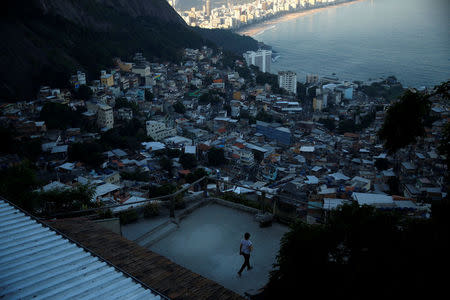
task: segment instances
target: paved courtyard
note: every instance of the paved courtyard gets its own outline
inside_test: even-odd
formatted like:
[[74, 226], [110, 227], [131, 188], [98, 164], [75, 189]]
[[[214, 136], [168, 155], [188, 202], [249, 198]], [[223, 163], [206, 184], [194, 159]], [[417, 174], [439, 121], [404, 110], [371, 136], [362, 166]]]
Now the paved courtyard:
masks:
[[[254, 220], [254, 215], [234, 209], [215, 204], [210, 204], [197, 209], [181, 221], [180, 228], [163, 239], [152, 245], [150, 249], [195, 272], [219, 283], [225, 287], [243, 295], [247, 292], [254, 292], [265, 285], [268, 281], [268, 277], [280, 245], [280, 239], [289, 228], [274, 222], [272, 227], [260, 228], [258, 223]], [[250, 233], [254, 248], [250, 261], [254, 268], [249, 271], [245, 270], [240, 279], [236, 274], [243, 262], [243, 257], [239, 255], [239, 245], [245, 231]]]

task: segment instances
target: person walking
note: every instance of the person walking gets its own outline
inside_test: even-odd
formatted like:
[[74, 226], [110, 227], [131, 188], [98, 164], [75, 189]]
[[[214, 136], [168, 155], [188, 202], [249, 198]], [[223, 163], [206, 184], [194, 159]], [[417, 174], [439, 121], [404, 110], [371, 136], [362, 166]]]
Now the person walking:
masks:
[[245, 239], [241, 240], [240, 247], [240, 255], [244, 255], [244, 262], [239, 271], [238, 270], [238, 275], [241, 276], [242, 272], [247, 265], [247, 270], [251, 270], [252, 268], [250, 265], [250, 254], [253, 249], [253, 247], [252, 242], [248, 239], [250, 238], [250, 234], [248, 232], [244, 234], [244, 238]]

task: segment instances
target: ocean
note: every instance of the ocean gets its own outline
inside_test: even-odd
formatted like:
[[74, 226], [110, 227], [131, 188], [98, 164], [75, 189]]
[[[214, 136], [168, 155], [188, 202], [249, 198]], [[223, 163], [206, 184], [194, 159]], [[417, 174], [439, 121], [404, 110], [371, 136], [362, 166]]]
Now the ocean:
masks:
[[303, 16], [268, 27], [252, 37], [271, 46], [280, 54], [280, 58], [272, 64], [272, 72], [276, 73], [280, 70], [291, 70], [296, 72], [299, 81], [305, 81], [305, 74], [331, 75], [335, 73], [337, 77], [343, 80], [359, 80], [363, 81], [394, 75], [404, 86], [411, 87], [433, 86], [450, 79], [450, 0], [366, 0], [347, 5], [327, 8], [313, 14]]

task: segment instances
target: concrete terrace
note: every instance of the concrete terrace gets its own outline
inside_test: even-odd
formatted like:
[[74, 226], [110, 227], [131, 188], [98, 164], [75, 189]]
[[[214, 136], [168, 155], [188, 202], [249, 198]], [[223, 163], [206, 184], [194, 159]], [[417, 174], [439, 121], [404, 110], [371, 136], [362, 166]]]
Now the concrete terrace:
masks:
[[243, 300], [243, 297], [226, 288], [171, 261], [163, 256], [144, 248], [97, 224], [81, 218], [79, 219], [69, 219], [50, 221], [46, 224], [75, 241], [87, 249], [93, 254], [106, 260], [122, 271], [132, 276], [148, 287], [166, 296], [170, 299], [187, 300], [209, 299], [214, 300]]
[[[268, 282], [268, 276], [274, 262], [280, 246], [280, 239], [289, 228], [274, 222], [272, 227], [260, 228], [253, 214], [236, 209], [217, 204], [210, 204], [198, 208], [181, 220], [179, 228], [172, 230], [166, 236], [152, 244], [149, 249], [166, 257], [178, 264], [214, 281], [243, 296], [245, 292], [254, 293]], [[243, 262], [243, 257], [239, 255], [239, 244], [244, 232], [250, 232], [254, 248], [251, 258], [251, 263], [254, 269], [250, 271], [244, 271], [241, 278], [237, 277], [237, 272]], [[136, 225], [132, 226], [141, 233], [143, 229]], [[125, 228], [124, 233], [131, 234], [130, 228]], [[151, 224], [139, 223], [147, 227]], [[134, 237], [140, 234], [133, 234]]]

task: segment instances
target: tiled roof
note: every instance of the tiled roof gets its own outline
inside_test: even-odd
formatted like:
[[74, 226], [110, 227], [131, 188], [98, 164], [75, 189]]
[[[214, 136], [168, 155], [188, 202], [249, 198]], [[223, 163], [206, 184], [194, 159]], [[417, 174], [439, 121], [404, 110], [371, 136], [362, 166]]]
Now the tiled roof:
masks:
[[195, 300], [201, 299], [224, 300], [243, 300], [244, 298], [234, 292], [175, 263], [164, 257], [122, 237], [90, 221], [79, 219], [64, 220], [58, 220], [50, 223], [50, 225], [91, 250], [91, 251], [104, 258], [113, 264], [153, 289], [172, 299]]
[[157, 295], [112, 266], [106, 263], [72, 242], [46, 227], [11, 205], [0, 199], [0, 298], [9, 299], [21, 299], [25, 298], [42, 299], [93, 299], [97, 298], [112, 299], [161, 299]]

